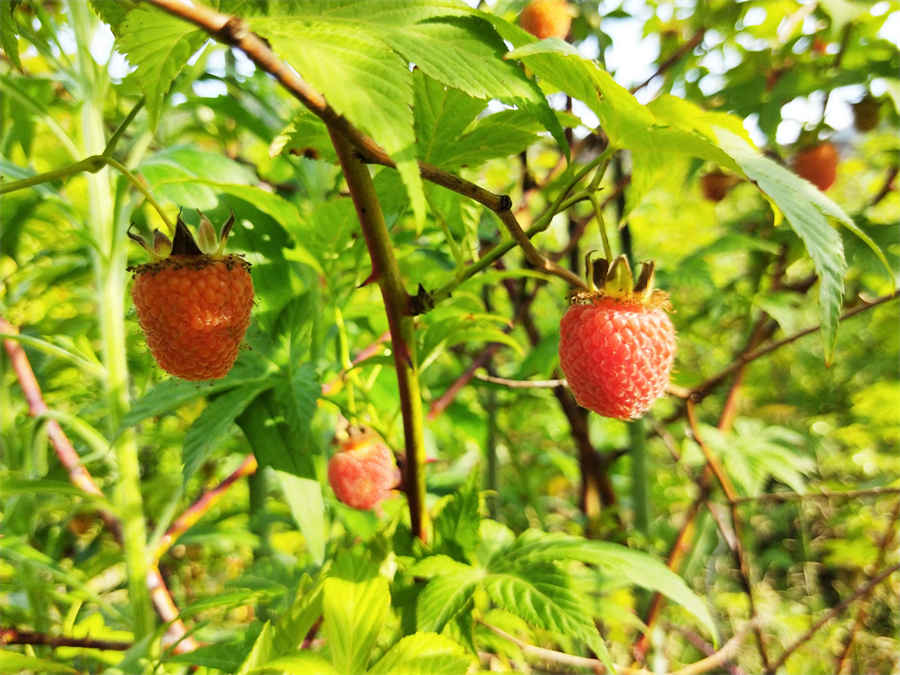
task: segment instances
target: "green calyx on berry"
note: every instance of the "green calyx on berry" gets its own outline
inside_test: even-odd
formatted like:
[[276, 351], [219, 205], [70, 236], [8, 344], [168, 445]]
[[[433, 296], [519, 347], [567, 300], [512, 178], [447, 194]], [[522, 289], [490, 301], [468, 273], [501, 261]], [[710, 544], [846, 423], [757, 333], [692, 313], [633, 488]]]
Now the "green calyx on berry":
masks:
[[174, 238], [170, 240], [168, 236], [159, 230], [154, 230], [152, 240], [149, 242], [129, 229], [126, 235], [147, 251], [154, 263], [171, 256], [195, 257], [206, 256], [211, 259], [221, 259], [225, 257], [224, 251], [227, 239], [233, 227], [235, 220], [233, 212], [223, 225], [221, 233], [217, 234], [214, 225], [204, 214], [200, 213], [200, 221], [197, 238], [195, 238], [179, 213], [176, 223]]
[[641, 263], [639, 276], [635, 279], [627, 258], [623, 255], [619, 255], [610, 262], [607, 258], [594, 258], [597, 251], [593, 250], [587, 253], [585, 257], [586, 274], [589, 290], [576, 292], [570, 298], [571, 304], [589, 304], [600, 298], [608, 298], [627, 303], [639, 304], [653, 308], [660, 308], [665, 310], [669, 309], [668, 294], [664, 291], [654, 288], [655, 262], [651, 260]]

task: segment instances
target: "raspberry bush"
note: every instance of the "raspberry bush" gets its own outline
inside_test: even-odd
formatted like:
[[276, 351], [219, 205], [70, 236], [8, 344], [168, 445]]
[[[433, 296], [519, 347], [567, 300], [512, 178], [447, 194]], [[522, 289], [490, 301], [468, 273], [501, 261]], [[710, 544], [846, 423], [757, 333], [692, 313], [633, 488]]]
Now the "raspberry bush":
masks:
[[899, 37], [897, 3], [651, 2], [379, 0], [303, 1], [23, 0], [0, 3], [0, 667], [12, 672], [147, 673], [473, 673], [630, 667], [671, 672], [849, 673], [896, 671], [898, 620], [897, 354], [898, 202], [897, 165]]

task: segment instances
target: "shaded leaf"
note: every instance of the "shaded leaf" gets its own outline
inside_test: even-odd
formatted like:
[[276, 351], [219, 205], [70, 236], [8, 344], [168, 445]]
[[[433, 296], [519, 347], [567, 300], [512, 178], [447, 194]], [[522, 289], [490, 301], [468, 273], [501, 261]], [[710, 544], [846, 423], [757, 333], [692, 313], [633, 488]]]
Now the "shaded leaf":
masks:
[[260, 383], [234, 389], [211, 401], [186, 433], [182, 452], [183, 464], [182, 478], [185, 484], [196, 470], [223, 439], [236, 419], [258, 395], [270, 387], [268, 383]]

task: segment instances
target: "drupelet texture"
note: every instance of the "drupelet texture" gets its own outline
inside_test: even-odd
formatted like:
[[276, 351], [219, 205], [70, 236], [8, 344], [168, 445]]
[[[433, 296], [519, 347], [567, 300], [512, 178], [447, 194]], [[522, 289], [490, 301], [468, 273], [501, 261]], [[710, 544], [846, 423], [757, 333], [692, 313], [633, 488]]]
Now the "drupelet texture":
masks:
[[603, 416], [625, 420], [638, 417], [648, 410], [655, 399], [663, 394], [668, 383], [676, 348], [674, 327], [663, 309], [601, 296], [589, 303], [571, 305], [561, 322], [559, 351], [562, 369], [579, 404]]
[[139, 320], [151, 352], [159, 365], [170, 374], [188, 380], [203, 380], [220, 378], [227, 374], [236, 359], [241, 342], [248, 327], [253, 303], [253, 287], [247, 262], [237, 256], [226, 256], [220, 259], [174, 255], [163, 260], [135, 267], [132, 294]]

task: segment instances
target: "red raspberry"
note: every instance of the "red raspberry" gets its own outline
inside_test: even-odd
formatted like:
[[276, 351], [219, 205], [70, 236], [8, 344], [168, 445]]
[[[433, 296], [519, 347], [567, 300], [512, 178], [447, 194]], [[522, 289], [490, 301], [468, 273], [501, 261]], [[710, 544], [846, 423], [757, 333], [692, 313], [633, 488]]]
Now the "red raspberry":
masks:
[[559, 352], [562, 370], [579, 404], [601, 415], [624, 420], [638, 417], [648, 410], [655, 399], [663, 394], [668, 383], [675, 352], [675, 330], [666, 312], [660, 307], [634, 300], [624, 300], [599, 294], [570, 306], [561, 323]]
[[519, 17], [519, 23], [523, 29], [540, 39], [554, 37], [565, 39], [569, 32], [571, 26], [572, 16], [568, 3], [564, 0], [534, 0], [525, 7]]
[[338, 452], [330, 459], [328, 467], [329, 482], [338, 499], [352, 508], [363, 510], [369, 510], [388, 497], [392, 489], [399, 485], [401, 476], [393, 453], [378, 434], [370, 430], [364, 430], [353, 435], [347, 440], [342, 442]]
[[833, 144], [827, 141], [820, 144], [805, 148], [795, 155], [793, 161], [794, 172], [814, 184], [823, 192], [830, 188], [836, 178], [836, 171], [839, 159], [837, 151]]
[[204, 218], [201, 228], [201, 243], [208, 252], [202, 252], [179, 217], [174, 243], [158, 233], [152, 246], [128, 233], [150, 252], [156, 261], [132, 268], [134, 279], [132, 295], [137, 311], [138, 319], [150, 350], [160, 367], [175, 376], [188, 380], [201, 380], [221, 378], [227, 374], [236, 359], [241, 342], [248, 327], [253, 303], [253, 287], [247, 262], [237, 255], [222, 255], [221, 251], [234, 218], [227, 222], [218, 241], [211, 224]]
[[171, 256], [163, 261], [145, 264], [135, 269], [135, 281], [132, 292], [140, 324], [145, 334], [148, 346], [159, 366], [171, 374], [187, 380], [204, 380], [224, 377], [232, 367], [249, 323], [253, 299], [253, 289], [247, 262], [236, 256], [227, 256], [217, 261], [205, 256], [196, 257]]

